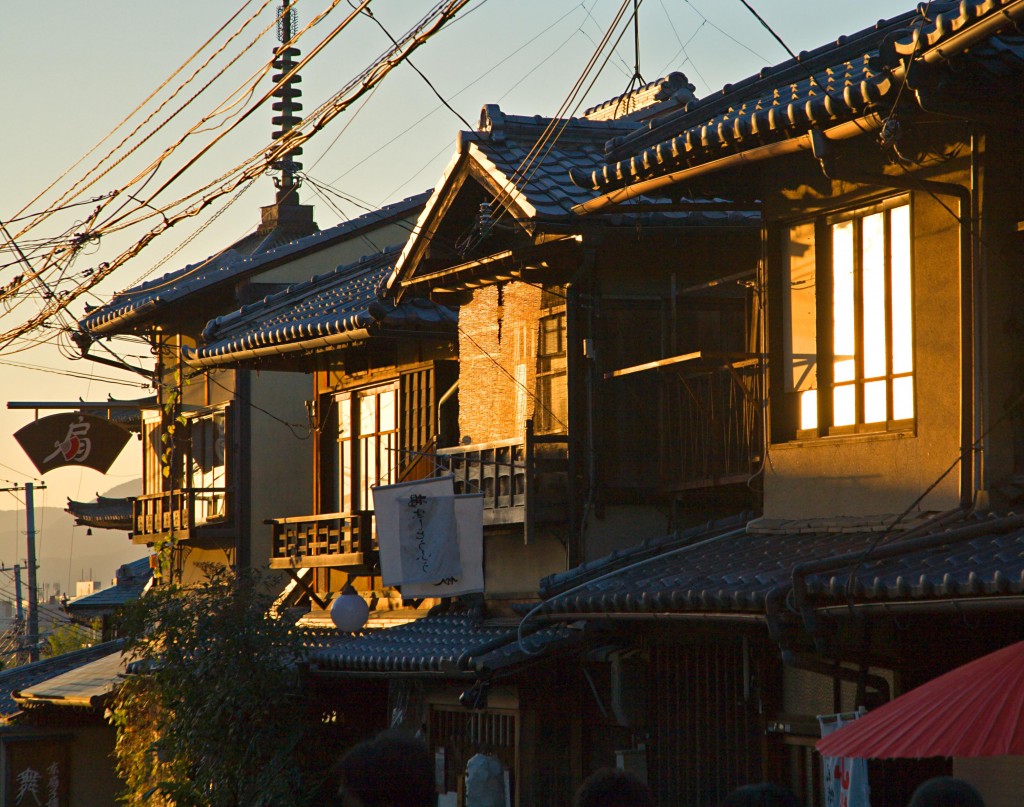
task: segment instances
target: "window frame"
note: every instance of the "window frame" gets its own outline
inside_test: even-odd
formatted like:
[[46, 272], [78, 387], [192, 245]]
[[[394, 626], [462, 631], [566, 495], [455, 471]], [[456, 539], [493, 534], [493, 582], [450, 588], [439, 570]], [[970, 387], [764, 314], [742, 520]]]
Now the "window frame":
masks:
[[[537, 362], [535, 378], [536, 400], [534, 415], [534, 429], [536, 434], [547, 434], [564, 433], [568, 422], [567, 375], [567, 307], [563, 304], [543, 309], [537, 323]], [[549, 339], [554, 342], [554, 350], [547, 350]], [[526, 382], [524, 377], [519, 383]]]
[[[914, 238], [914, 205], [912, 195], [904, 193], [807, 217], [796, 218], [781, 223], [777, 253], [781, 262], [786, 262], [785, 250], [795, 227], [813, 225], [813, 269], [815, 328], [814, 382], [806, 389], [797, 389], [789, 379], [794, 372], [793, 333], [790, 329], [791, 302], [784, 287], [790, 271], [788, 264], [781, 267], [780, 285], [783, 337], [779, 352], [784, 373], [780, 390], [793, 404], [786, 407], [788, 424], [781, 442], [851, 435], [915, 431], [918, 413]], [[865, 220], [878, 213], [883, 213], [883, 279], [885, 339], [885, 373], [866, 375], [864, 329], [864, 243], [861, 238]], [[854, 370], [852, 379], [835, 380], [836, 351], [833, 235], [836, 225], [853, 221], [852, 245], [853, 249], [852, 308], [853, 318]], [[910, 370], [894, 371], [893, 319], [894, 309], [892, 211], [904, 207], [907, 211], [908, 290]], [[865, 411], [865, 384], [885, 382], [886, 419], [867, 421]], [[854, 422], [835, 425], [835, 391], [839, 387], [852, 387], [854, 391]], [[912, 417], [897, 418], [894, 412], [894, 380], [911, 378]], [[808, 428], [801, 427], [801, 397], [811, 389], [816, 393], [816, 425]]]
[[[325, 418], [327, 433], [322, 443], [326, 462], [321, 461], [321, 484], [329, 488], [321, 491], [318, 511], [348, 513], [373, 509], [371, 488], [375, 484], [390, 484], [398, 479], [401, 469], [399, 440], [402, 426], [402, 398], [399, 378], [392, 379], [362, 387], [327, 392], [322, 400], [329, 408]], [[380, 399], [383, 395], [393, 395], [393, 425], [382, 431]], [[365, 402], [373, 398], [373, 430], [363, 433], [362, 416]], [[366, 472], [367, 457], [372, 450], [374, 470], [386, 468], [387, 473], [379, 473], [371, 480]]]
[[195, 512], [194, 517], [196, 525], [223, 523], [231, 517], [229, 498], [233, 483], [234, 464], [232, 431], [233, 425], [231, 404], [222, 404], [185, 413], [182, 428], [184, 435], [180, 484], [182, 488], [193, 491]]

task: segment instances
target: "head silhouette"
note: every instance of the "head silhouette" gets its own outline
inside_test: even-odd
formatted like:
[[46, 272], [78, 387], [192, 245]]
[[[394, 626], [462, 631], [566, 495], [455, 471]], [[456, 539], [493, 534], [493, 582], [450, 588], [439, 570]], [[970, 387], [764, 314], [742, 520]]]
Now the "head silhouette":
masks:
[[593, 773], [582, 783], [573, 800], [573, 807], [654, 807], [653, 797], [647, 785], [634, 775], [620, 769], [604, 768]]
[[937, 777], [926, 781], [915, 790], [907, 807], [985, 807], [984, 802], [979, 792], [971, 785], [963, 780], [952, 777]]
[[773, 783], [764, 782], [740, 787], [728, 795], [722, 802], [722, 807], [801, 807], [800, 803], [794, 794], [785, 788]]
[[345, 807], [430, 807], [436, 803], [433, 762], [423, 741], [404, 732], [385, 731], [370, 740], [357, 744], [343, 756], [337, 768], [341, 785], [339, 794]]

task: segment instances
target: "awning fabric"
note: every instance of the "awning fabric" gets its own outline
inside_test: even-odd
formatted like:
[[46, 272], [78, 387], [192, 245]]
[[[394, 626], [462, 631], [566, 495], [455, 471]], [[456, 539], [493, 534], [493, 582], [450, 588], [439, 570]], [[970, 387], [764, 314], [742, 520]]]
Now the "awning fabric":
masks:
[[1024, 642], [1018, 642], [946, 673], [898, 697], [818, 742], [815, 747], [823, 756], [863, 758], [975, 757], [1024, 754]]

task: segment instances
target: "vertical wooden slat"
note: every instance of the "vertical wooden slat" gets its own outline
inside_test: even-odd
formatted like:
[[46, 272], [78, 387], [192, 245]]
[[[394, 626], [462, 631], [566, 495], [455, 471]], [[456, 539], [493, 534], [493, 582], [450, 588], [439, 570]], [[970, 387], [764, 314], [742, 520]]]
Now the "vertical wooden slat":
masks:
[[651, 713], [653, 742], [651, 768], [659, 803], [697, 807], [718, 803], [733, 787], [761, 779], [761, 754], [760, 729], [754, 709], [743, 697], [743, 653], [740, 639], [699, 639], [683, 644], [664, 644], [653, 647], [652, 673], [656, 707]]

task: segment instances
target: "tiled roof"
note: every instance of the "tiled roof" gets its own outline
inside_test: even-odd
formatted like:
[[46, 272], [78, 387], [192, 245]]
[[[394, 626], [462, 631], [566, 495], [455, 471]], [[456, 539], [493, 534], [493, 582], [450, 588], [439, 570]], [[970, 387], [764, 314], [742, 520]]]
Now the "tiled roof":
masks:
[[142, 594], [152, 575], [149, 557], [147, 556], [121, 566], [117, 572], [117, 581], [115, 585], [86, 596], [78, 598], [66, 605], [70, 612], [77, 614], [111, 611], [137, 598]]
[[695, 88], [682, 72], [673, 72], [666, 76], [638, 87], [585, 110], [583, 117], [593, 120], [625, 119], [634, 120], [663, 113], [668, 105], [680, 107], [697, 99], [693, 93]]
[[294, 240], [278, 228], [265, 236], [250, 235], [215, 256], [118, 293], [107, 304], [88, 311], [79, 323], [80, 329], [96, 334], [113, 332], [150, 317], [156, 309], [199, 292], [205, 292], [222, 283], [235, 282], [262, 269], [308, 252], [324, 248], [337, 241], [349, 238], [364, 229], [407, 214], [422, 206], [429, 194], [422, 193], [324, 230]]
[[[643, 179], [708, 162], [729, 154], [804, 134], [812, 128], [827, 127], [856, 119], [871, 111], [890, 113], [904, 81], [906, 59], [941, 61], [955, 59], [970, 45], [966, 59], [992, 76], [1024, 70], [1024, 38], [1014, 27], [1024, 16], [1021, 0], [939, 0], [892, 18], [781, 63], [686, 106], [684, 110], [655, 118], [642, 128], [610, 142], [607, 158], [584, 170], [574, 169], [570, 178], [582, 188], [604, 192]], [[996, 19], [1001, 27], [995, 34], [979, 24]], [[971, 41], [971, 28], [977, 28]]]
[[201, 365], [221, 363], [262, 353], [280, 353], [307, 348], [317, 348], [365, 338], [377, 333], [395, 333], [419, 330], [453, 331], [458, 317], [454, 311], [424, 299], [406, 298], [397, 307], [379, 293], [398, 256], [398, 247], [390, 247], [382, 252], [295, 285], [235, 312], [212, 320], [203, 332], [204, 344], [194, 349], [182, 349], [187, 362]]
[[109, 649], [106, 654], [80, 666], [57, 675], [12, 691], [11, 696], [14, 701], [25, 707], [46, 705], [86, 708], [97, 708], [102, 706], [116, 688], [125, 669], [125, 661], [119, 649]]
[[12, 692], [20, 691], [109, 655], [121, 648], [123, 640], [115, 640], [28, 664], [0, 671], [0, 721], [18, 713], [19, 708], [11, 696]]
[[[108, 396], [109, 407], [105, 411], [107, 419], [137, 434], [141, 432], [142, 423], [141, 410], [145, 408], [151, 408], [157, 406], [157, 399], [155, 395], [129, 400], [118, 400]], [[104, 410], [92, 407], [81, 409], [82, 412], [96, 416], [102, 416]]]
[[858, 603], [929, 600], [1024, 593], [1024, 518], [975, 518], [916, 537], [874, 531], [850, 532], [849, 527], [783, 534], [714, 527], [704, 531], [653, 541], [628, 553], [542, 580], [541, 594], [547, 598], [543, 611], [568, 615], [583, 613], [648, 613], [665, 612], [764, 613], [769, 592], [794, 583], [794, 570], [806, 563], [835, 561], [805, 577], [806, 595], [820, 605], [847, 602], [847, 580], [855, 569], [854, 599]]
[[[335, 643], [309, 650], [309, 660], [315, 670], [340, 672], [441, 674], [451, 677], [459, 677], [510, 666], [526, 658], [517, 645], [517, 624], [491, 621], [463, 614], [439, 614], [425, 617], [397, 627], [371, 632], [353, 639], [340, 639]], [[577, 631], [562, 624], [546, 628], [529, 636], [529, 650], [534, 653], [541, 648], [550, 649], [575, 642]]]
[[[610, 138], [634, 131], [640, 125], [620, 120], [555, 119], [539, 116], [506, 115], [497, 105], [486, 105], [481, 114], [479, 132], [460, 132], [460, 147], [465, 148], [487, 174], [491, 176], [528, 218], [566, 218], [574, 206], [592, 197], [593, 192], [576, 187], [567, 181], [569, 170], [591, 165], [603, 155], [604, 145]], [[546, 132], [551, 138], [551, 147], [535, 148]]]
[[[485, 105], [482, 111], [478, 131], [459, 133], [457, 151], [420, 215], [413, 235], [406, 244], [387, 285], [389, 292], [395, 293], [399, 283], [415, 272], [415, 264], [446, 210], [446, 204], [458, 190], [461, 173], [466, 170], [479, 176], [495, 192], [498, 205], [509, 207], [527, 230], [534, 230], [540, 221], [558, 223], [579, 219], [572, 209], [598, 195], [595, 190], [578, 187], [568, 180], [570, 173], [588, 169], [605, 158], [605, 147], [608, 140], [640, 131], [640, 124], [627, 119], [595, 120], [584, 118], [557, 119], [539, 116], [506, 115], [497, 105]], [[721, 210], [717, 199], [695, 200], [693, 209], [687, 212], [645, 212], [638, 214], [618, 213], [608, 220], [612, 224], [631, 222], [639, 216], [650, 224], [668, 220], [677, 225], [756, 225], [759, 221], [759, 211]], [[698, 209], [699, 202], [708, 202], [708, 210]]]
[[[637, 130], [639, 125], [623, 119], [598, 121], [581, 118], [561, 119], [506, 114], [496, 105], [486, 105], [482, 112], [479, 132], [460, 132], [461, 141], [478, 167], [505, 191], [528, 219], [556, 220], [574, 218], [573, 208], [594, 197], [595, 191], [576, 186], [568, 180], [569, 173], [593, 165], [595, 160], [602, 159], [608, 138]], [[669, 218], [676, 223], [691, 225], [757, 222], [757, 211], [725, 211], [713, 210], [644, 214], [645, 219]], [[536, 145], [550, 128], [555, 134], [553, 145], [537, 150]], [[695, 200], [694, 205], [705, 202], [711, 207], [720, 199]]]
[[82, 526], [131, 531], [132, 527], [132, 498], [109, 498], [98, 495], [94, 502], [82, 502], [69, 499], [65, 511], [75, 517], [76, 526]]

